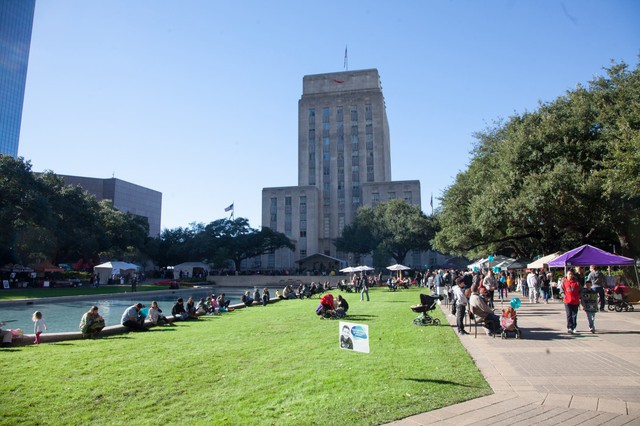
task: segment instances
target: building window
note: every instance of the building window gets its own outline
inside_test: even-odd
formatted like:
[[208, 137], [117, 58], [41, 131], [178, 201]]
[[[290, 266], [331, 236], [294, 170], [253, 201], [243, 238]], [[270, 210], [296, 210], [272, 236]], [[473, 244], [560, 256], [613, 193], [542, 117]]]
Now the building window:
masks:
[[311, 108], [310, 110], [309, 108], [308, 121], [309, 127], [310, 129], [315, 128], [315, 109]]
[[301, 230], [300, 232], [300, 236], [301, 238], [305, 238], [307, 235], [307, 231], [305, 230]]
[[307, 256], [307, 251], [306, 249], [304, 250], [300, 250], [300, 254], [301, 258], [303, 258]]
[[343, 107], [340, 106], [336, 108], [336, 121], [340, 123], [341, 122], [343, 122]]
[[389, 200], [397, 198], [396, 197], [396, 193], [392, 191], [388, 192], [388, 198]]
[[351, 112], [351, 122], [356, 122], [358, 121], [357, 106], [351, 106], [350, 110]]
[[405, 201], [409, 204], [413, 204], [412, 201], [412, 192], [410, 191], [404, 191], [403, 197]]
[[324, 232], [324, 238], [330, 238], [330, 215], [329, 217], [328, 215], [324, 217], [324, 224], [323, 228]]
[[365, 104], [365, 120], [368, 122], [372, 121], [372, 106], [371, 104], [367, 104], [366, 106]]

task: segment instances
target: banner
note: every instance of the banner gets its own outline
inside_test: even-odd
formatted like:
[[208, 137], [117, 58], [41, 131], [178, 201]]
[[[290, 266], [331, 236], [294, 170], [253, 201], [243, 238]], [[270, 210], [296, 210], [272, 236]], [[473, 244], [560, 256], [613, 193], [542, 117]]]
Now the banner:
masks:
[[339, 326], [339, 342], [340, 348], [350, 350], [366, 353], [370, 353], [369, 344], [369, 338], [368, 325], [364, 324], [358, 324], [340, 321]]

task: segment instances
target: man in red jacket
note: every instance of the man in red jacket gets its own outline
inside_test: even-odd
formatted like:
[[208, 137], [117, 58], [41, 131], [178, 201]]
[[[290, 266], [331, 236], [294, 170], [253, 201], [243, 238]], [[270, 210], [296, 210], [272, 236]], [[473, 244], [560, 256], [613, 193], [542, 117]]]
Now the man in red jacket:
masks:
[[577, 326], [577, 317], [580, 301], [580, 290], [581, 290], [579, 282], [574, 278], [574, 274], [572, 270], [569, 270], [563, 283], [562, 287], [564, 294], [564, 300], [567, 322], [568, 334], [574, 334]]

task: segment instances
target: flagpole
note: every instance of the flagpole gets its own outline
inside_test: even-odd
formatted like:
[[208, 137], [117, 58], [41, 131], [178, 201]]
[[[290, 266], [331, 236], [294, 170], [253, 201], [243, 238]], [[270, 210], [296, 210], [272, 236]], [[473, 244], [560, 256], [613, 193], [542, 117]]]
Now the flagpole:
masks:
[[347, 49], [347, 45], [345, 45], [344, 65], [345, 70], [348, 71], [348, 58]]

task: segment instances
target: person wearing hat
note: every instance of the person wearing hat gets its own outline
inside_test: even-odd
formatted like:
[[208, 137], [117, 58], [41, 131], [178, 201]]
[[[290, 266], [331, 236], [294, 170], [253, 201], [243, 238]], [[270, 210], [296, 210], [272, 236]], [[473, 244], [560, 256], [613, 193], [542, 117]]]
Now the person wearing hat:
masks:
[[121, 324], [126, 327], [133, 331], [149, 331], [144, 325], [144, 316], [139, 313], [144, 306], [142, 303], [138, 303], [133, 305], [126, 309], [122, 316], [121, 320]]

